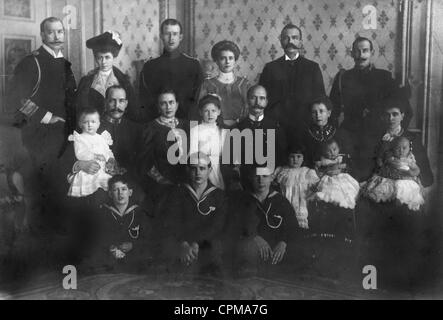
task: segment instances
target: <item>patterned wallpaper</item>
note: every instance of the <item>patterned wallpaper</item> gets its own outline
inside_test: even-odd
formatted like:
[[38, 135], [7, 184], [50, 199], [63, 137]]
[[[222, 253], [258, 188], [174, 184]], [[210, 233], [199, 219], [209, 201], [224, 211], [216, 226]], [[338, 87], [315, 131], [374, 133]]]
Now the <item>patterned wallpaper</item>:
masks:
[[[394, 71], [397, 33], [397, 23], [399, 0], [298, 0], [294, 1], [272, 0], [201, 0], [195, 2], [195, 54], [202, 59], [210, 59], [210, 51], [213, 44], [220, 40], [227, 39], [233, 40], [239, 45], [241, 52], [237, 68], [239, 73], [246, 77], [252, 82], [256, 82], [265, 63], [280, 57], [283, 53], [278, 38], [281, 30], [284, 25], [290, 22], [302, 27], [305, 56], [318, 62], [322, 71], [326, 89], [329, 94], [333, 79], [340, 67], [349, 68], [353, 66], [353, 61], [350, 55], [351, 44], [357, 35], [365, 36], [372, 39], [376, 51], [375, 58], [375, 64], [379, 67]], [[367, 5], [372, 5], [377, 16], [367, 15]], [[363, 24], [376, 29], [365, 30]]]
[[123, 46], [117, 59], [116, 66], [129, 76], [134, 84], [138, 77], [134, 61], [145, 60], [159, 56], [160, 49], [159, 28], [160, 5], [158, 0], [105, 0], [103, 3], [103, 31], [110, 30], [118, 31], [121, 35]]

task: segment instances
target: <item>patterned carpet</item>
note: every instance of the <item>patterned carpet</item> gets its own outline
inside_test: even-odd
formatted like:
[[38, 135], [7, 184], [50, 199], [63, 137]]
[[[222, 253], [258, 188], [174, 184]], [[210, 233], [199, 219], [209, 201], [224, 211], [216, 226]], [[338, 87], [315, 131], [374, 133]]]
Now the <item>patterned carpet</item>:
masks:
[[337, 285], [330, 288], [326, 285], [321, 286], [315, 285], [307, 285], [303, 280], [287, 282], [289, 281], [272, 280], [255, 277], [237, 280], [224, 280], [206, 277], [185, 275], [175, 276], [171, 275], [155, 276], [151, 275], [103, 274], [79, 279], [77, 290], [66, 290], [62, 288], [61, 283], [28, 290], [23, 290], [19, 293], [4, 295], [2, 299], [51, 300], [55, 299], [104, 300], [120, 299], [125, 300], [250, 300], [303, 300], [320, 299], [324, 300], [351, 299], [366, 299], [383, 298], [384, 294], [379, 292], [375, 295], [361, 290], [343, 288]]

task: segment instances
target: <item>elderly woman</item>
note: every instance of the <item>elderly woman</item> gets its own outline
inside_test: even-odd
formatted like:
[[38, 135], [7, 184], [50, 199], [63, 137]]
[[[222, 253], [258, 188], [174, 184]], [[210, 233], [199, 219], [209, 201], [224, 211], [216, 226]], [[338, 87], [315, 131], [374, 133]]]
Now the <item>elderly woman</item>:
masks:
[[88, 107], [93, 107], [103, 114], [104, 110], [104, 104], [106, 89], [112, 86], [119, 85], [125, 89], [128, 102], [125, 116], [137, 122], [136, 100], [133, 88], [128, 78], [123, 72], [113, 65], [114, 61], [117, 57], [122, 46], [122, 42], [118, 33], [111, 31], [107, 31], [102, 34], [92, 38], [86, 41], [87, 48], [92, 49], [97, 67], [97, 68], [91, 71], [85, 76], [81, 78], [77, 91], [76, 104], [77, 113], [82, 109]]
[[[423, 187], [428, 187], [432, 185], [434, 180], [426, 150], [422, 144], [420, 135], [406, 130], [403, 126], [406, 110], [401, 99], [393, 97], [384, 102], [384, 110], [383, 121], [385, 125], [385, 131], [380, 137], [378, 145], [375, 149], [375, 157], [373, 175], [362, 188], [362, 197], [360, 203], [360, 217], [359, 226], [366, 243], [368, 243], [371, 254], [368, 261], [379, 261], [378, 273], [387, 275], [391, 281], [396, 280], [408, 285], [405, 281], [420, 280], [415, 277], [423, 273], [422, 265], [418, 264], [427, 258], [419, 255], [424, 246], [423, 240], [424, 230], [423, 226], [427, 217], [423, 213], [423, 206], [414, 207], [407, 203], [399, 192], [403, 189], [403, 194], [407, 193], [404, 187], [413, 186], [415, 182], [420, 186], [420, 191], [409, 192], [410, 195], [423, 192]], [[407, 166], [394, 158], [399, 153], [404, 153], [411, 161]], [[403, 184], [399, 180], [407, 181]]]
[[[354, 143], [349, 134], [346, 130], [339, 128], [331, 122], [332, 105], [331, 101], [325, 96], [324, 97], [320, 97], [311, 102], [309, 111], [310, 117], [310, 124], [301, 130], [301, 142], [306, 147], [305, 164], [306, 165], [313, 168], [315, 160], [319, 160], [321, 144], [333, 139], [336, 139], [341, 148], [341, 153], [345, 155], [348, 158], [354, 156]], [[292, 137], [296, 140], [298, 137]]]
[[[221, 116], [226, 127], [233, 127], [238, 121], [247, 116], [247, 90], [249, 86], [248, 82], [245, 78], [237, 76], [234, 71], [238, 59], [240, 54], [240, 49], [233, 41], [223, 40], [214, 45], [211, 52], [212, 59], [216, 62], [219, 70], [218, 76], [210, 79], [206, 79], [203, 83], [200, 90], [199, 99], [209, 94], [216, 94], [221, 97]], [[198, 119], [198, 109], [191, 114], [191, 119]]]
[[354, 260], [353, 252], [355, 236], [355, 206], [359, 187], [358, 182], [349, 175], [352, 171], [351, 161], [355, 153], [354, 142], [346, 130], [339, 128], [331, 121], [332, 105], [329, 99], [325, 96], [318, 98], [311, 102], [309, 112], [311, 117], [310, 124], [301, 130], [301, 142], [306, 147], [305, 165], [315, 169], [320, 181], [312, 198], [308, 199], [308, 220], [309, 228], [306, 232], [305, 247], [307, 256], [313, 257], [313, 267], [319, 274], [334, 277], [339, 277], [347, 272], [347, 268], [351, 268]]

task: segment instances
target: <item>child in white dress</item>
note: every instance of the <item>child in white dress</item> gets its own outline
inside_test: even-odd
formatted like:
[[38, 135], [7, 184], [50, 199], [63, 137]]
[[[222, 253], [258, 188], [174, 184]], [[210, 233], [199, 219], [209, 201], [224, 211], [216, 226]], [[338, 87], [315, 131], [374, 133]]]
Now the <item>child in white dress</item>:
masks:
[[423, 191], [419, 178], [420, 170], [416, 163], [416, 161], [411, 149], [411, 142], [407, 137], [401, 136], [393, 140], [390, 145], [391, 148], [384, 153], [377, 161], [380, 168], [377, 173], [371, 177], [362, 189], [362, 194], [376, 202], [385, 202], [393, 200], [397, 200], [402, 204], [406, 204], [410, 210], [417, 211], [424, 204]]
[[97, 173], [91, 174], [81, 171], [68, 177], [70, 185], [68, 196], [75, 197], [85, 197], [94, 193], [100, 188], [106, 191], [108, 190], [108, 180], [112, 177], [108, 172], [113, 171], [116, 166], [114, 156], [109, 147], [112, 143], [111, 135], [106, 131], [99, 135], [97, 131], [100, 125], [100, 117], [98, 111], [94, 109], [85, 109], [80, 113], [79, 120], [79, 126], [82, 130], [82, 133], [75, 132], [67, 138], [74, 143], [74, 148], [76, 159], [85, 161], [94, 160], [100, 164], [100, 168]]
[[348, 209], [354, 209], [359, 191], [359, 183], [349, 174], [344, 172], [348, 166], [343, 161], [343, 157], [340, 153], [340, 148], [337, 141], [332, 138], [321, 146], [321, 155], [320, 160], [315, 162], [315, 166], [320, 180], [316, 188], [316, 191], [313, 198], [327, 203], [331, 203], [340, 207]]
[[223, 190], [225, 189], [225, 185], [220, 166], [222, 152], [226, 134], [218, 125], [219, 117], [221, 113], [221, 98], [214, 94], [208, 94], [199, 100], [199, 111], [201, 119], [201, 123], [197, 126], [191, 129], [191, 143], [190, 154], [198, 151], [208, 155], [211, 161], [211, 171], [209, 175], [209, 180], [214, 186]]
[[288, 162], [287, 166], [277, 168], [274, 174], [275, 180], [278, 184], [281, 192], [290, 202], [294, 209], [299, 226], [304, 229], [308, 229], [308, 216], [307, 199], [312, 193], [313, 186], [314, 186], [319, 182], [319, 178], [314, 170], [302, 165], [304, 160], [304, 150], [302, 146], [293, 146], [290, 151], [288, 158]]

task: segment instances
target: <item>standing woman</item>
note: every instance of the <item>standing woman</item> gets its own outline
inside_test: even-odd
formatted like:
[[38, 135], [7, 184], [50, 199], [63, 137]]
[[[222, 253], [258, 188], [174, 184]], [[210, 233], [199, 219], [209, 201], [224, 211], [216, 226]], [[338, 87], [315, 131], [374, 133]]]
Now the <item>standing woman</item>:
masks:
[[[235, 75], [234, 70], [238, 59], [240, 55], [240, 49], [233, 41], [224, 40], [215, 44], [211, 51], [212, 58], [217, 64], [219, 71], [218, 76], [210, 79], [206, 79], [203, 83], [200, 90], [199, 99], [209, 94], [215, 94], [221, 97], [221, 115], [224, 125], [229, 128], [234, 126], [242, 119], [247, 116], [247, 90], [249, 86], [247, 79], [239, 76]], [[198, 110], [195, 109], [190, 119], [198, 119]]]
[[92, 38], [86, 41], [87, 48], [92, 49], [97, 67], [89, 72], [86, 76], [82, 77], [78, 87], [76, 99], [76, 109], [77, 113], [84, 108], [91, 107], [97, 109], [101, 115], [104, 113], [104, 107], [105, 95], [107, 88], [117, 85], [121, 86], [126, 90], [128, 103], [125, 115], [132, 120], [137, 121], [137, 115], [135, 111], [136, 107], [136, 100], [134, 90], [127, 76], [123, 72], [113, 65], [114, 61], [117, 57], [122, 46], [122, 42], [118, 33], [113, 31], [107, 31], [102, 34]]

